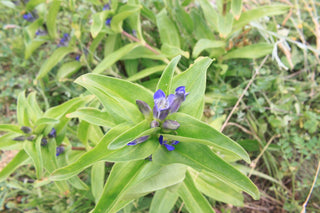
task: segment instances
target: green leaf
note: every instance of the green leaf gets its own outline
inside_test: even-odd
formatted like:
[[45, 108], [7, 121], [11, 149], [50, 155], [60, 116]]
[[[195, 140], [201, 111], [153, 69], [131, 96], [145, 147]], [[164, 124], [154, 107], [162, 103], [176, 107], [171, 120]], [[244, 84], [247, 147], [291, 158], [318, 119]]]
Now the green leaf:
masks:
[[126, 55], [121, 58], [122, 60], [135, 59], [145, 58], [149, 59], [160, 60], [165, 61], [166, 60], [166, 56], [160, 53], [160, 52], [158, 49], [154, 48], [159, 54], [154, 52], [147, 48], [143, 46], [139, 46], [135, 48]]
[[67, 179], [75, 175], [91, 165], [96, 162], [104, 160], [105, 161], [114, 162], [144, 159], [154, 152], [159, 145], [157, 141], [153, 140], [149, 140], [136, 146], [127, 146], [121, 149], [115, 150], [108, 150], [108, 147], [111, 141], [117, 137], [124, 131], [131, 126], [127, 124], [121, 124], [111, 129], [107, 133], [95, 147], [83, 155], [75, 162], [65, 167], [59, 169], [54, 172], [51, 178], [53, 180], [60, 180]]
[[9, 1], [4, 0], [0, 2], [2, 4], [7, 7], [12, 8], [10, 9], [15, 9], [15, 4], [10, 1]]
[[92, 211], [92, 213], [101, 213], [105, 212], [112, 213], [118, 211], [117, 204], [123, 199], [121, 199], [124, 193], [128, 188], [129, 186], [134, 184], [138, 178], [137, 177], [145, 167], [150, 168], [151, 163], [144, 160], [139, 161], [133, 161], [129, 162], [117, 163], [114, 165], [108, 178], [102, 194], [98, 202], [95, 207]]
[[24, 164], [28, 159], [29, 157], [25, 151], [24, 150], [20, 150], [18, 154], [0, 171], [0, 182], [4, 181], [10, 175], [20, 166]]
[[79, 190], [89, 191], [87, 190], [89, 190], [89, 186], [82, 181], [78, 176], [73, 176], [75, 177], [69, 178], [71, 179], [67, 181], [74, 187]]
[[21, 129], [16, 125], [10, 124], [0, 124], [0, 131], [9, 132], [21, 133], [21, 134], [23, 133]]
[[101, 41], [102, 41], [104, 37], [105, 39], [105, 33], [101, 32], [93, 39], [93, 40], [89, 48], [89, 54], [87, 56], [87, 60], [91, 63], [92, 63], [94, 54]]
[[194, 30], [194, 24], [192, 19], [188, 13], [179, 5], [175, 8], [175, 19], [176, 17], [178, 24], [179, 22], [181, 26], [184, 27], [187, 33], [192, 34]]
[[206, 85], [206, 72], [208, 68], [212, 61], [211, 59], [206, 57], [207, 58], [200, 58], [188, 69], [184, 72], [174, 77], [173, 80], [171, 89], [170, 94], [174, 92], [175, 88], [181, 86], [185, 86], [186, 92], [190, 92], [186, 99], [182, 104], [179, 111], [190, 115], [196, 118], [201, 118], [203, 113], [204, 103], [204, 96]]
[[[48, 139], [48, 142], [46, 146], [42, 146], [41, 149], [41, 155], [43, 159], [43, 165], [46, 170], [50, 173], [52, 173], [54, 170], [58, 168], [58, 164], [56, 156], [56, 141], [53, 137], [52, 139]], [[40, 141], [42, 139], [41, 137]]]
[[176, 202], [178, 198], [178, 194], [176, 193], [171, 192], [167, 189], [163, 189], [156, 191], [153, 197], [149, 212], [152, 213], [170, 213]]
[[103, 72], [116, 62], [121, 59], [124, 55], [128, 54], [129, 52], [141, 44], [137, 43], [131, 43], [124, 46], [110, 54], [103, 59], [92, 72], [95, 73], [101, 73]]
[[81, 106], [90, 101], [94, 98], [93, 97], [92, 95], [87, 95], [89, 96], [86, 96], [74, 98], [55, 107], [53, 107], [49, 109], [45, 112], [44, 117], [58, 119], [65, 118], [66, 114], [67, 114], [76, 110], [77, 109]]
[[58, 37], [57, 32], [56, 25], [57, 15], [59, 11], [60, 7], [60, 3], [62, 3], [58, 0], [55, 0], [50, 3], [50, 7], [48, 12], [46, 22], [47, 22], [46, 26], [47, 26], [48, 33], [52, 39], [53, 37], [54, 39]]
[[262, 6], [255, 9], [252, 9], [242, 13], [241, 17], [233, 23], [233, 32], [238, 30], [242, 28], [244, 26], [248, 24], [252, 21], [266, 16], [271, 16], [283, 14], [287, 12], [290, 7], [286, 5], [272, 4], [273, 5]]
[[63, 64], [59, 69], [57, 72], [56, 78], [60, 80], [58, 81], [64, 81], [64, 80], [72, 75], [79, 70], [82, 66], [82, 64], [78, 61], [71, 61], [73, 62], [68, 62]]
[[43, 37], [45, 38], [38, 38], [34, 39], [27, 43], [26, 42], [25, 49], [25, 59], [28, 59], [36, 49], [38, 49], [40, 46], [49, 41], [44, 35]]
[[24, 144], [20, 141], [18, 141], [12, 140], [17, 137], [22, 136], [21, 134], [13, 133], [6, 133], [8, 134], [1, 135], [0, 138], [0, 149], [5, 150], [9, 150], [20, 149], [24, 148], [20, 145]]
[[24, 91], [20, 93], [19, 92], [17, 103], [17, 118], [19, 125], [24, 126], [31, 126], [29, 119], [29, 118], [27, 110], [28, 103], [25, 96], [25, 91]]
[[30, 0], [26, 5], [26, 7], [28, 11], [32, 11], [36, 6], [42, 3], [44, 3], [47, 1], [45, 0]]
[[162, 44], [166, 44], [171, 45], [171, 46], [180, 48], [180, 37], [177, 29], [174, 23], [167, 15], [167, 13], [165, 9], [164, 8], [161, 12], [156, 15], [157, 22], [157, 26], [159, 30], [161, 42]]
[[194, 171], [192, 172], [191, 172], [193, 179], [198, 190], [199, 190], [206, 195], [218, 201], [230, 204], [237, 206], [243, 206], [243, 197], [241, 192], [231, 185], [224, 182], [218, 179], [212, 175], [208, 175], [211, 174], [207, 172], [205, 173], [201, 173]]
[[207, 49], [214, 48], [218, 48], [226, 46], [224, 41], [215, 41], [207, 39], [200, 39], [195, 45], [192, 54], [193, 58], [197, 58], [202, 51]]
[[220, 148], [220, 149], [229, 151], [238, 156], [250, 164], [250, 159], [246, 151], [237, 143], [217, 130], [205, 123], [185, 114], [177, 112], [168, 116], [168, 119], [174, 120], [181, 124], [181, 125], [176, 131], [178, 135], [177, 136], [173, 135], [165, 135], [171, 139], [185, 142], [191, 142], [200, 143], [211, 146]]
[[188, 173], [187, 171], [185, 180], [180, 185], [178, 192], [180, 197], [181, 197], [190, 213], [208, 213], [212, 212], [213, 213], [215, 212], [206, 199], [198, 190], [195, 185], [189, 172]]
[[225, 14], [227, 15], [218, 15], [218, 30], [221, 37], [226, 38], [230, 33], [232, 29], [233, 23], [233, 15], [230, 13]]
[[118, 33], [122, 32], [122, 24], [125, 19], [131, 15], [136, 13], [137, 12], [141, 9], [141, 6], [137, 4], [137, 5], [130, 4], [126, 4], [119, 9], [119, 13], [114, 16], [111, 21], [111, 28], [114, 32]]
[[238, 20], [240, 17], [242, 9], [242, 0], [231, 0], [231, 10], [233, 15], [236, 20]]
[[90, 28], [90, 31], [93, 38], [96, 38], [97, 36], [100, 32], [105, 24], [106, 19], [110, 13], [110, 11], [101, 11], [103, 12], [95, 13], [92, 16], [92, 24]]
[[38, 80], [42, 78], [47, 75], [48, 72], [56, 65], [68, 54], [74, 51], [73, 48], [69, 47], [61, 47], [57, 49], [52, 53], [52, 54], [42, 65], [38, 74], [36, 78]]
[[28, 95], [27, 100], [30, 107], [29, 113], [31, 113], [31, 116], [33, 119], [35, 121], [41, 117], [42, 117], [43, 113], [43, 112], [40, 107], [36, 99], [36, 93], [34, 92], [32, 92]]
[[213, 6], [209, 0], [199, 0], [200, 5], [203, 12], [206, 20], [212, 32], [217, 30], [218, 22], [218, 14]]
[[87, 122], [94, 125], [109, 127], [113, 127], [116, 125], [115, 124], [112, 119], [112, 117], [108, 114], [110, 113], [104, 112], [102, 111], [92, 107], [82, 107], [84, 108], [79, 108], [77, 111], [67, 114], [67, 117], [70, 118], [78, 118]]
[[126, 79], [129, 81], [133, 81], [133, 82], [141, 79], [152, 75], [153, 74], [162, 72], [165, 68], [167, 66], [163, 65], [158, 65], [160, 66], [156, 66], [144, 69]]
[[36, 170], [36, 174], [38, 179], [42, 178], [43, 170], [43, 162], [41, 152], [41, 137], [38, 137], [36, 141], [37, 142], [33, 142], [25, 141], [24, 144], [24, 149], [25, 151], [29, 156], [32, 160], [34, 164]]
[[127, 192], [125, 193], [124, 198], [126, 199], [130, 199], [130, 198], [134, 199], [154, 191], [160, 190], [177, 184], [182, 182], [184, 180], [187, 167], [185, 165], [179, 164], [171, 164], [167, 165], [162, 167], [163, 168], [158, 169], [157, 173], [156, 173], [152, 175], [147, 179], [129, 188]]
[[158, 82], [157, 89], [155, 90], [157, 90], [161, 89], [165, 94], [169, 95], [169, 93], [171, 90], [172, 81], [173, 75], [178, 63], [181, 58], [181, 56], [179, 55], [172, 59], [163, 72]]
[[229, 51], [226, 55], [223, 56], [223, 60], [233, 59], [236, 58], [245, 58], [254, 59], [262, 57], [271, 53], [272, 53], [273, 48], [273, 44], [261, 43], [259, 44], [255, 44], [247, 46], [233, 50]]
[[156, 152], [153, 156], [153, 161], [162, 164], [181, 163], [189, 166], [199, 171], [206, 171], [210, 172], [217, 178], [226, 183], [231, 184], [244, 191], [251, 195], [255, 199], [259, 199], [259, 191], [257, 187], [253, 184], [249, 178], [229, 164], [223, 160], [214, 153], [205, 145], [200, 144], [196, 143], [186, 143], [182, 142], [175, 146], [175, 150], [171, 152], [168, 151], [163, 147]]
[[91, 187], [92, 193], [95, 199], [96, 204], [97, 203], [103, 191], [104, 184], [105, 180], [104, 181], [105, 171], [105, 163], [103, 162], [98, 162], [94, 164], [93, 165], [91, 171]]
[[[114, 150], [112, 149], [118, 149], [123, 147], [127, 145], [126, 144], [138, 138], [140, 134], [148, 129], [150, 129], [150, 121], [148, 120], [142, 120], [141, 122], [132, 127], [127, 129], [127, 130], [122, 133], [117, 137], [109, 144], [108, 149]], [[147, 136], [145, 135], [142, 135], [139, 137], [143, 136]]]

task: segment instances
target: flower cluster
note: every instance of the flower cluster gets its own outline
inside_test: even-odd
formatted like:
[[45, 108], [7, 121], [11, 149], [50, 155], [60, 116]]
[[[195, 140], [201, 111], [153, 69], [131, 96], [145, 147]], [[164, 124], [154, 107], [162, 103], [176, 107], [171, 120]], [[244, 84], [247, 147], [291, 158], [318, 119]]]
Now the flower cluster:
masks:
[[29, 22], [33, 22], [36, 18], [31, 14], [33, 13], [26, 13], [28, 14], [23, 14], [23, 19]]
[[63, 37], [61, 38], [58, 45], [56, 46], [60, 47], [64, 46], [68, 46], [70, 38], [68, 33], [64, 33]]
[[[162, 132], [170, 132], [178, 129], [181, 125], [176, 121], [165, 118], [171, 113], [177, 112], [181, 105], [184, 100], [189, 93], [186, 93], [184, 85], [175, 89], [175, 94], [171, 94], [166, 96], [164, 92], [160, 89], [155, 92], [153, 97], [154, 101], [154, 106], [152, 112], [149, 105], [143, 101], [139, 100], [135, 100], [138, 106], [140, 111], [148, 118], [153, 114], [153, 119], [150, 124], [150, 128], [161, 127]], [[163, 135], [159, 135], [159, 141], [160, 145], [164, 145], [169, 152], [175, 149], [174, 145], [178, 144], [180, 141], [170, 140], [164, 140]], [[127, 145], [135, 145], [144, 142], [149, 139], [149, 135], [145, 136], [142, 136], [128, 143]]]

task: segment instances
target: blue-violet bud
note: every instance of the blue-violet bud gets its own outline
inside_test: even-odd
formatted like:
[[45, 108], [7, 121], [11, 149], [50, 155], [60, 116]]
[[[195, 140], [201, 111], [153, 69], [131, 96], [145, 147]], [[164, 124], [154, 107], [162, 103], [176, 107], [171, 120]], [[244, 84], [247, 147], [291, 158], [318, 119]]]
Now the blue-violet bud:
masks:
[[56, 136], [56, 132], [55, 128], [52, 128], [49, 134], [48, 135], [49, 138], [55, 138]]
[[32, 129], [31, 128], [26, 126], [23, 126], [19, 129], [21, 130], [26, 134], [28, 134], [32, 132]]
[[64, 152], [64, 147], [62, 146], [60, 146], [56, 148], [56, 156], [58, 156]]
[[168, 130], [177, 130], [180, 126], [180, 125], [177, 121], [171, 120], [165, 120], [163, 124], [162, 125], [163, 129]]
[[140, 100], [136, 100], [136, 104], [137, 104], [139, 109], [144, 115], [146, 117], [150, 116], [151, 112], [151, 109], [149, 105], [145, 102]]
[[12, 139], [15, 141], [24, 141], [26, 139], [25, 136], [21, 135], [23, 136], [19, 136]]
[[136, 139], [132, 141], [127, 144], [128, 146], [135, 145], [139, 144], [140, 143], [144, 142], [148, 140], [150, 136], [148, 134], [147, 136], [143, 136]]
[[47, 145], [48, 142], [46, 138], [44, 136], [41, 140], [41, 145], [43, 146]]

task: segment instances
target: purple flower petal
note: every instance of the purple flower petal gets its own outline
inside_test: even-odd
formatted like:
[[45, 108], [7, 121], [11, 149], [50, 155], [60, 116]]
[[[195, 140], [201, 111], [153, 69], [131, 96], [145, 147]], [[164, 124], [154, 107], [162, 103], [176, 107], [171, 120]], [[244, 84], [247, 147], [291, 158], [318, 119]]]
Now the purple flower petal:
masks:
[[175, 145], [179, 143], [179, 141], [173, 140], [172, 143], [172, 145]]
[[167, 149], [168, 151], [172, 151], [176, 148], [173, 146], [168, 144], [164, 144], [164, 145]]
[[160, 135], [159, 140], [160, 145], [164, 144], [163, 143], [163, 135]]
[[166, 97], [165, 93], [160, 89], [158, 90], [154, 93], [154, 101], [158, 100], [156, 99], [161, 99]]

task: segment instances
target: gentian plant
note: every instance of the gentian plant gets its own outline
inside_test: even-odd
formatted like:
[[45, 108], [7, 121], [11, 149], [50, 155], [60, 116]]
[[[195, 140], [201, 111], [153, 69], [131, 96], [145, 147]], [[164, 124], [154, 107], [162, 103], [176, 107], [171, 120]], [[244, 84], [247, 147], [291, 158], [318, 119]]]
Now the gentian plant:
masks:
[[[92, 73], [80, 76], [75, 82], [87, 89], [89, 93], [42, 112], [35, 104], [34, 95], [30, 95], [26, 98], [24, 93], [19, 96], [18, 105], [18, 120], [20, 126], [8, 125], [0, 125], [0, 130], [9, 132], [6, 136], [10, 141], [11, 145], [19, 148], [20, 152], [10, 165], [0, 173], [0, 180], [9, 176], [18, 166], [31, 159], [36, 169], [39, 181], [35, 182], [36, 187], [53, 182], [65, 194], [71, 186], [81, 190], [90, 190], [95, 201], [94, 213], [106, 212], [111, 213], [119, 211], [135, 200], [155, 191], [149, 212], [170, 212], [179, 197], [189, 212], [215, 212], [203, 194], [218, 201], [239, 205], [243, 203], [242, 190], [255, 199], [259, 199], [259, 191], [246, 175], [239, 171], [235, 162], [240, 159], [250, 163], [249, 156], [241, 146], [209, 125], [201, 121], [204, 107], [204, 98], [206, 83], [206, 72], [212, 61], [210, 58], [199, 58], [188, 70], [175, 75], [180, 56], [176, 56], [167, 66], [159, 79], [154, 92], [140, 85], [125, 80]], [[77, 136], [83, 147], [74, 147], [74, 137], [67, 136], [68, 124], [73, 117], [78, 119]], [[91, 166], [91, 182], [90, 186], [80, 179], [78, 174]], [[105, 162], [114, 162], [110, 173], [105, 182]], [[36, 135], [32, 141], [26, 140], [29, 135]], [[24, 136], [19, 140], [13, 140], [20, 136]]]

